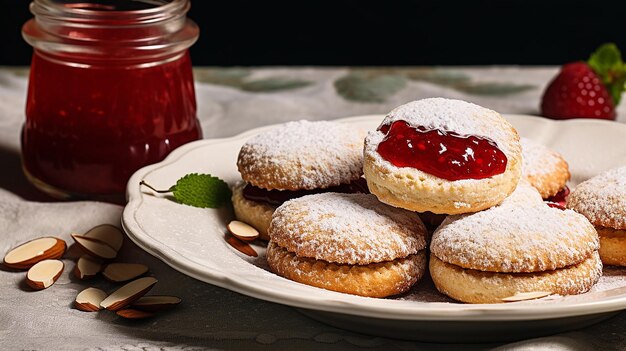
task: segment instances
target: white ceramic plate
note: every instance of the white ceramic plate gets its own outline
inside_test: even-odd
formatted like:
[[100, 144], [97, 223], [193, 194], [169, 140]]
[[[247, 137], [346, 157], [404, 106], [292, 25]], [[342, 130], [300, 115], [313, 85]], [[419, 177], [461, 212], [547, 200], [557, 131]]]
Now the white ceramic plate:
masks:
[[[319, 289], [290, 281], [273, 274], [266, 269], [263, 247], [254, 246], [260, 254], [258, 259], [245, 256], [230, 247], [224, 239], [226, 223], [233, 218], [229, 209], [199, 209], [175, 203], [169, 196], [156, 194], [138, 184], [142, 179], [159, 188], [167, 188], [183, 175], [194, 172], [213, 174], [232, 184], [240, 179], [235, 163], [240, 146], [252, 136], [273, 126], [250, 130], [232, 138], [203, 140], [184, 145], [173, 152], [162, 162], [142, 168], [131, 177], [127, 189], [128, 203], [123, 214], [122, 224], [130, 238], [141, 247], [177, 270], [199, 280], [257, 298], [300, 308], [307, 315], [334, 325], [362, 332], [388, 336], [435, 341], [492, 341], [544, 334], [585, 326], [603, 319], [626, 307], [626, 286], [574, 296], [528, 302], [484, 305], [459, 304], [436, 298], [418, 301], [414, 298], [386, 299], [366, 298]], [[559, 122], [531, 116], [510, 115], [506, 116], [522, 135], [539, 141], [562, 153], [570, 165], [573, 185], [600, 172], [626, 163], [626, 124], [582, 119]], [[384, 116], [363, 116], [338, 120], [372, 130], [379, 124]], [[413, 289], [432, 289], [426, 281]]]

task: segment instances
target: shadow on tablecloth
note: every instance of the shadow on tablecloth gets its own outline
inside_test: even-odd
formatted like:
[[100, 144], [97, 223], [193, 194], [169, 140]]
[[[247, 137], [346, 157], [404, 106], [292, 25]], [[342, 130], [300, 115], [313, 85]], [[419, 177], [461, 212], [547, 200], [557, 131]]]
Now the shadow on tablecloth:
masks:
[[36, 189], [26, 178], [22, 170], [21, 163], [21, 159], [19, 151], [0, 146], [0, 163], [1, 167], [0, 174], [0, 189], [3, 189], [25, 200], [43, 202], [51, 202], [56, 200], [54, 199]]

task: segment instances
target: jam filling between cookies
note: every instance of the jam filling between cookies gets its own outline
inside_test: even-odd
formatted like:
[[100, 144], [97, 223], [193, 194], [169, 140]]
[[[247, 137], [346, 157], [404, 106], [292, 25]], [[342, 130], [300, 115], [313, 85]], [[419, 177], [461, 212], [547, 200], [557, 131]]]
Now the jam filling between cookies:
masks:
[[398, 167], [411, 167], [438, 177], [452, 181], [467, 179], [482, 179], [491, 177], [505, 172], [507, 164], [507, 157], [498, 147], [496, 143], [486, 138], [470, 135], [460, 135], [456, 133], [437, 129], [429, 130], [423, 127], [412, 127], [407, 122], [399, 120], [394, 122], [390, 125], [383, 125], [378, 129], [387, 135], [378, 146], [377, 151], [383, 158]]
[[556, 194], [552, 196], [547, 198], [545, 201], [558, 204], [564, 207], [565, 207], [567, 198], [570, 193], [570, 190], [568, 186], [566, 186], [562, 189]]
[[550, 207], [562, 210], [566, 210], [566, 207], [560, 203], [553, 202], [547, 201], [545, 201], [545, 204]]
[[343, 184], [336, 186], [321, 189], [303, 190], [292, 191], [286, 190], [267, 190], [248, 184], [243, 188], [243, 197], [248, 200], [266, 203], [275, 206], [279, 206], [289, 200], [307, 195], [317, 194], [326, 192], [349, 193], [369, 193], [367, 183], [363, 177], [348, 184]]

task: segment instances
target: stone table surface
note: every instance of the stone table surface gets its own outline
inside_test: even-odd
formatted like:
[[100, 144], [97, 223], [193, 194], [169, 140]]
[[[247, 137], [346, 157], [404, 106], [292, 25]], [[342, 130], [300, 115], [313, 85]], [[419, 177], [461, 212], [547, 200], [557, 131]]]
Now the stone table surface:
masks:
[[[78, 281], [71, 272], [74, 264], [71, 259], [64, 259], [67, 268], [55, 285], [43, 291], [32, 292], [24, 282], [24, 274], [0, 267], [0, 349], [10, 350], [174, 350], [235, 349], [258, 350], [272, 349], [379, 350], [431, 350], [464, 349], [523, 350], [538, 349], [561, 350], [626, 350], [626, 311], [606, 321], [581, 330], [509, 343], [458, 345], [435, 344], [389, 339], [353, 333], [325, 325], [308, 318], [288, 306], [262, 301], [197, 281], [179, 273], [126, 240], [119, 260], [147, 264], [159, 281], [152, 293], [172, 294], [183, 298], [183, 305], [161, 317], [140, 321], [128, 321], [109, 313], [85, 313], [71, 307], [77, 293], [89, 285], [111, 290], [111, 285], [99, 279], [89, 283]], [[230, 136], [257, 126], [299, 119], [329, 119], [357, 115], [386, 113], [396, 106], [415, 99], [437, 96], [463, 99], [505, 113], [537, 114], [542, 90], [557, 71], [556, 67], [430, 67], [424, 68], [195, 68], [198, 115], [206, 138]], [[123, 207], [101, 202], [57, 202], [37, 192], [26, 180], [21, 172], [19, 134], [23, 122], [28, 69], [0, 67], [0, 226], [1, 230], [0, 253], [4, 254], [12, 247], [29, 239], [53, 234], [71, 242], [70, 233], [81, 233], [98, 224], [109, 223], [119, 226]], [[626, 123], [626, 104], [622, 104], [618, 112], [618, 121]]]

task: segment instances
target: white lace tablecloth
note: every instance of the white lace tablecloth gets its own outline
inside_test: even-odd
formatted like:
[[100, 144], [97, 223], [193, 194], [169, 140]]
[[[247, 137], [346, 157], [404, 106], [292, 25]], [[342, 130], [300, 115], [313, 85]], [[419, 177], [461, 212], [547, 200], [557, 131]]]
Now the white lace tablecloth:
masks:
[[[626, 313], [582, 330], [505, 344], [446, 345], [395, 340], [357, 334], [328, 326], [307, 318], [290, 307], [258, 300], [194, 280], [177, 272], [139, 249], [127, 240], [119, 261], [146, 263], [159, 282], [151, 293], [176, 295], [183, 299], [183, 304], [176, 309], [157, 318], [140, 321], [128, 321], [109, 313], [84, 313], [71, 307], [77, 293], [88, 286], [111, 287], [100, 280], [89, 283], [78, 281], [72, 274], [74, 263], [66, 259], [66, 270], [53, 287], [33, 293], [25, 284], [24, 274], [0, 268], [0, 350], [180, 350], [229, 349], [262, 350], [268, 349], [383, 350], [424, 350], [465, 349], [525, 350], [538, 349], [559, 350], [626, 349]], [[362, 69], [328, 68], [215, 69], [196, 69], [198, 112], [206, 138], [229, 136], [261, 125], [299, 119], [329, 119], [354, 115], [385, 113], [397, 105], [419, 98], [438, 96], [464, 99], [504, 113], [537, 114], [541, 93], [557, 68], [488, 67], [482, 68]], [[0, 240], [0, 255], [15, 245], [36, 237], [53, 234], [71, 242], [69, 235], [103, 223], [119, 224], [122, 207], [99, 202], [55, 202], [40, 194], [28, 184], [21, 172], [19, 134], [24, 118], [24, 107], [27, 83], [26, 70], [0, 68]], [[626, 123], [626, 103], [618, 111], [618, 120]]]

